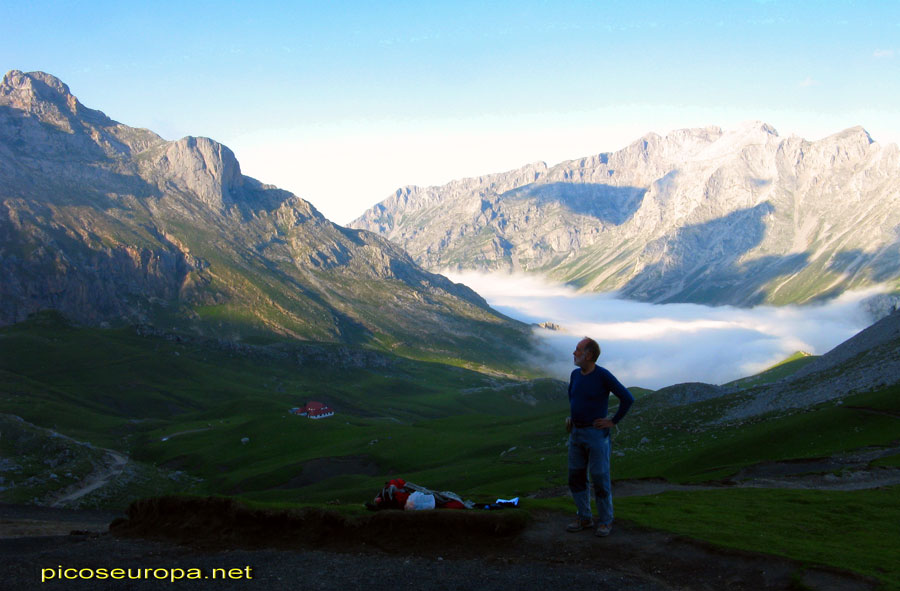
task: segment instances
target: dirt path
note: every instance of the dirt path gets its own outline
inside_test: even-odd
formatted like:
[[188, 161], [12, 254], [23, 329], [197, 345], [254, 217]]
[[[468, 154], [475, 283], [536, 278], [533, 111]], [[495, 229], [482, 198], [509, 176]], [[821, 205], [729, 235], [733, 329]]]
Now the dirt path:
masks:
[[[877, 469], [846, 470], [838, 474], [832, 472], [762, 477], [736, 481], [690, 485], [672, 483], [659, 479], [631, 480], [618, 481], [613, 484], [615, 497], [645, 496], [663, 493], [669, 491], [681, 491], [710, 490], [728, 488], [770, 488], [845, 491], [869, 489], [900, 484], [900, 469], [886, 467]], [[550, 497], [568, 493], [563, 487], [543, 494]]]
[[105, 449], [106, 455], [104, 464], [90, 474], [73, 489], [67, 489], [61, 496], [51, 503], [51, 507], [63, 507], [68, 503], [83, 497], [107, 484], [113, 479], [121, 474], [128, 462], [127, 456], [114, 450]]
[[[861, 449], [850, 453], [837, 454], [832, 457], [806, 460], [765, 462], [746, 468], [727, 480], [698, 484], [679, 484], [657, 479], [620, 480], [614, 482], [614, 496], [621, 497], [654, 495], [670, 491], [711, 490], [725, 488], [770, 488], [850, 491], [875, 488], [900, 484], [900, 468], [890, 467], [870, 467], [872, 461], [900, 453], [900, 445], [882, 448]], [[558, 487], [534, 493], [533, 498], [548, 498], [568, 495], [568, 487]]]
[[160, 441], [164, 442], [176, 437], [187, 434], [209, 431], [212, 427], [201, 428], [188, 430], [177, 432], [167, 436], [161, 438]]
[[[619, 480], [613, 483], [614, 496], [618, 498], [655, 495], [671, 491], [693, 491], [738, 488], [767, 488], [845, 491], [869, 489], [900, 484], [900, 469], [886, 467], [877, 469], [846, 470], [838, 475], [832, 472], [774, 476], [754, 478], [737, 481], [733, 480], [698, 484], [678, 484], [659, 479]], [[568, 495], [568, 487], [562, 486], [535, 492], [530, 498], [550, 498]]]

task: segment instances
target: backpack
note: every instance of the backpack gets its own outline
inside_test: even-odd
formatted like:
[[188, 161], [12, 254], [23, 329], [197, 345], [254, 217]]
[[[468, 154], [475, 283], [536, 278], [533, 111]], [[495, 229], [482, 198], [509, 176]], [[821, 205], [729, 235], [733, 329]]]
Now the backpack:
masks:
[[406, 482], [402, 479], [393, 479], [386, 483], [384, 487], [371, 503], [367, 503], [368, 507], [373, 510], [392, 509], [398, 509], [403, 510], [411, 493], [406, 490]]

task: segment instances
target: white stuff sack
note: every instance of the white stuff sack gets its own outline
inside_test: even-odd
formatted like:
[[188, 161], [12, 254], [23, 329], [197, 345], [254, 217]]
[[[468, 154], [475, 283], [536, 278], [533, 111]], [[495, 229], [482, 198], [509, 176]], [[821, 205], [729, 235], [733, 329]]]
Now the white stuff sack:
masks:
[[405, 505], [405, 510], [426, 510], [435, 509], [435, 499], [434, 495], [415, 491], [409, 496]]

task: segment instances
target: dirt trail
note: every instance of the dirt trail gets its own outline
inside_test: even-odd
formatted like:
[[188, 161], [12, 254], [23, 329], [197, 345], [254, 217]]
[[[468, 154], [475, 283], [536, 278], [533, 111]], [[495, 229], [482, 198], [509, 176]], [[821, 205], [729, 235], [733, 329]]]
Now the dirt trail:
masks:
[[[771, 488], [843, 491], [862, 490], [900, 484], [900, 469], [888, 467], [876, 469], [847, 470], [837, 474], [832, 472], [822, 473], [811, 473], [754, 478], [737, 481], [730, 480], [723, 482], [692, 485], [674, 484], [661, 479], [629, 480], [614, 482], [614, 493], [616, 497], [645, 496], [674, 491], [710, 490], [728, 488]], [[558, 496], [568, 491], [563, 487], [545, 496]]]
[[[726, 488], [772, 488], [844, 491], [869, 489], [900, 484], [900, 468], [890, 467], [871, 467], [870, 463], [875, 460], [900, 453], [900, 444], [891, 447], [864, 449], [824, 458], [806, 460], [765, 462], [748, 467], [727, 480], [697, 484], [678, 484], [659, 479], [618, 480], [614, 482], [613, 488], [615, 497], [643, 496], [659, 494], [670, 491], [712, 490]], [[533, 498], [549, 498], [569, 494], [566, 486], [535, 492]]]
[[200, 428], [188, 430], [177, 432], [167, 436], [161, 437], [160, 441], [164, 442], [176, 437], [188, 434], [203, 432], [211, 430], [211, 427], [206, 427], [204, 428]]
[[[637, 496], [646, 496], [660, 494], [671, 491], [693, 491], [738, 488], [770, 488], [845, 491], [869, 489], [900, 484], [900, 468], [885, 467], [877, 469], [846, 470], [838, 475], [832, 472], [824, 473], [810, 473], [754, 478], [737, 481], [731, 480], [698, 484], [678, 484], [659, 479], [620, 480], [613, 483], [614, 496], [619, 498]], [[534, 498], [550, 498], [568, 495], [568, 489], [565, 485], [536, 492], [529, 497]]]
[[128, 456], [113, 450], [105, 449], [106, 455], [104, 464], [90, 474], [73, 489], [66, 490], [61, 496], [51, 503], [51, 507], [63, 507], [68, 503], [83, 497], [92, 492], [102, 487], [121, 474], [128, 462]]

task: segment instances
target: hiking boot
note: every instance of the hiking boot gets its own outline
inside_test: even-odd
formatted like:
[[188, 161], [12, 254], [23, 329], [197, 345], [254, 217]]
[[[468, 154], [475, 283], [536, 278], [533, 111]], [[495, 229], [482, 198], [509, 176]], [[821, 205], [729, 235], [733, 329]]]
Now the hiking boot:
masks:
[[578, 516], [576, 520], [568, 525], [566, 529], [569, 532], [578, 532], [593, 527], [593, 520], [590, 518], [585, 518]]
[[598, 524], [595, 530], [595, 535], [599, 537], [605, 537], [611, 534], [611, 524]]

